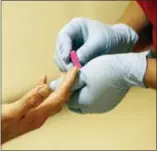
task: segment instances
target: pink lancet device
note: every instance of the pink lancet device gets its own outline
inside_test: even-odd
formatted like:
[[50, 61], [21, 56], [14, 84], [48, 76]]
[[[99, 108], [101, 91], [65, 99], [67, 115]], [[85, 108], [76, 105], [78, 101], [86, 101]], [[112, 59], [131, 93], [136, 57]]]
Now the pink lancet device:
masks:
[[82, 66], [79, 61], [79, 60], [75, 51], [71, 51], [70, 55], [73, 65], [77, 67], [77, 68], [81, 68]]

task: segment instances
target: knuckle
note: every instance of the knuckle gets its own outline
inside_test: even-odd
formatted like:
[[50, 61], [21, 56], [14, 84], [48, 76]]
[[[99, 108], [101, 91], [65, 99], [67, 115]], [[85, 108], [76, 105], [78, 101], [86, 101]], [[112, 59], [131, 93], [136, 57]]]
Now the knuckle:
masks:
[[25, 102], [24, 103], [23, 109], [24, 108], [33, 108], [36, 104], [37, 97], [34, 95], [30, 97], [30, 99]]
[[50, 91], [48, 88], [48, 85], [44, 84], [43, 83], [42, 87], [38, 87], [34, 94], [26, 101], [24, 103], [24, 108], [32, 108], [38, 105], [49, 95]]
[[36, 94], [36, 96], [42, 100], [46, 98], [51, 92], [51, 90], [47, 84], [43, 84], [42, 87], [39, 88]]

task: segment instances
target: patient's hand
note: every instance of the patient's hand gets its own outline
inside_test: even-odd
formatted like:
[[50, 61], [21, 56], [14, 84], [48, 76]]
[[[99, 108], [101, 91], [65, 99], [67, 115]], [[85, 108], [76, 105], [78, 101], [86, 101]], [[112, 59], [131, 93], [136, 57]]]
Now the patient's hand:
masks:
[[2, 104], [2, 126], [1, 130], [2, 134], [2, 140], [1, 144], [15, 137], [25, 133], [32, 130], [36, 129], [42, 126], [49, 116], [58, 112], [61, 110], [63, 104], [69, 99], [70, 95], [70, 91], [71, 87], [75, 80], [75, 78], [77, 74], [77, 68], [73, 68], [67, 72], [64, 76], [64, 79], [57, 89], [53, 92], [52, 91], [48, 86], [46, 77], [42, 78], [35, 88], [34, 88], [25, 95], [20, 99], [13, 103], [9, 104]]

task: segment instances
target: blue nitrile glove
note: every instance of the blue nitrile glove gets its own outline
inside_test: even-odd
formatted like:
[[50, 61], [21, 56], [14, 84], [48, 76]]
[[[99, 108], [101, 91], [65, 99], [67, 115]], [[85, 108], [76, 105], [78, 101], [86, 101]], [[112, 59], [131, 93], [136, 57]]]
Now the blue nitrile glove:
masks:
[[[116, 106], [120, 102], [131, 87], [145, 87], [144, 80], [144, 76], [146, 72], [147, 63], [146, 56], [148, 54], [148, 50], [147, 52], [137, 53], [118, 54], [112, 55], [106, 55], [98, 57], [94, 59], [89, 62], [83, 67], [80, 70], [79, 76], [76, 82], [73, 86], [73, 94], [68, 104], [69, 108], [76, 112], [85, 113], [99, 113], [104, 112], [110, 110]], [[50, 83], [50, 87], [54, 89], [56, 88], [60, 81], [61, 80], [57, 80]]]
[[98, 21], [85, 18], [75, 18], [62, 28], [58, 35], [56, 47], [55, 61], [61, 71], [68, 71], [66, 70], [72, 67], [72, 64], [70, 58], [69, 60], [70, 52], [73, 50], [77, 51], [77, 54], [81, 64], [84, 65], [89, 61], [94, 58], [98, 56], [100, 56], [104, 54], [113, 54], [131, 52], [134, 45], [138, 39], [138, 36], [134, 30], [126, 25], [122, 24], [108, 25], [110, 24], [102, 24], [104, 23]]

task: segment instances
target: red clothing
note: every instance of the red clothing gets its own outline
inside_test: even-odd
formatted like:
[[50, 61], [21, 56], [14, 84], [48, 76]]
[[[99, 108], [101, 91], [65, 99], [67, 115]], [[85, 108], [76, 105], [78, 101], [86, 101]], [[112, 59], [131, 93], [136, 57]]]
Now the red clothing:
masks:
[[149, 19], [151, 23], [153, 28], [152, 31], [153, 41], [153, 45], [157, 53], [157, 44], [156, 42], [157, 38], [156, 40], [157, 29], [156, 24], [157, 26], [156, 19], [157, 15], [156, 17], [157, 9], [157, 0], [137, 0], [138, 3], [145, 13]]

